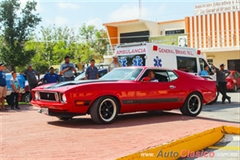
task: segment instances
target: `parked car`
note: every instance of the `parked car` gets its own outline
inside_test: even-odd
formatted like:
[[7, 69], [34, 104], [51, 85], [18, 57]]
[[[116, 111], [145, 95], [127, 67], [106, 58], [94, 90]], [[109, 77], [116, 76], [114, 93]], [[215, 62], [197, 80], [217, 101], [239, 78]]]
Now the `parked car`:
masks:
[[[99, 69], [98, 71], [99, 75], [99, 79], [100, 78], [105, 75], [108, 71], [108, 69], [104, 68], [103, 69]], [[74, 80], [77, 81], [86, 79], [85, 78], [85, 71], [83, 72], [79, 75], [77, 77], [76, 76]]]
[[[17, 78], [20, 84], [20, 91], [18, 100], [20, 101], [24, 101], [25, 98], [27, 94], [25, 90], [25, 82], [26, 82], [24, 77], [23, 75], [18, 73], [17, 76]], [[7, 90], [6, 101], [8, 104], [9, 106], [11, 103], [11, 97], [10, 97], [12, 90], [12, 88], [10, 84], [10, 80], [12, 77], [11, 73], [6, 73]]]
[[[68, 120], [75, 116], [90, 114], [93, 121], [97, 123], [107, 124], [113, 122], [119, 113], [124, 113], [142, 111], [169, 110], [176, 109], [180, 109], [183, 115], [196, 116], [201, 112], [203, 103], [204, 105], [214, 100], [216, 95], [216, 85], [214, 81], [207, 79], [181, 71], [176, 70], [152, 67], [122, 67], [114, 69], [98, 80], [88, 80], [64, 82], [57, 84], [42, 85], [33, 89], [32, 94], [34, 98], [31, 102], [32, 105], [41, 108], [41, 113], [57, 117], [62, 120]], [[150, 70], [154, 71], [159, 82], [149, 82], [151, 78], [147, 77], [149, 69]]]
[[237, 92], [240, 87], [240, 73], [237, 71], [232, 70], [231, 69], [230, 74], [226, 79], [227, 83], [227, 90], [231, 90], [232, 91]]
[[[106, 64], [96, 64], [98, 65], [94, 65], [98, 68], [99, 75], [99, 79], [100, 78], [106, 74], [107, 72], [108, 74], [108, 66], [110, 65]], [[84, 80], [85, 78], [85, 71], [82, 72], [82, 73], [77, 76], [76, 76], [74, 80], [76, 81], [80, 80]]]

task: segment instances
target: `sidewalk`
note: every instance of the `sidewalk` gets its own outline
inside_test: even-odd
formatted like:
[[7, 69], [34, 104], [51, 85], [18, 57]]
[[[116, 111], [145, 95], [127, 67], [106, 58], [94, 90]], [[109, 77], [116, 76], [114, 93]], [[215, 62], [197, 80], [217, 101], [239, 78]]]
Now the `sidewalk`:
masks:
[[240, 158], [240, 135], [238, 135], [226, 134], [219, 142], [212, 146], [202, 152], [204, 154], [202, 157], [196, 158], [190, 158], [192, 157], [181, 159], [184, 160], [205, 160], [209, 159], [214, 160], [239, 160]]

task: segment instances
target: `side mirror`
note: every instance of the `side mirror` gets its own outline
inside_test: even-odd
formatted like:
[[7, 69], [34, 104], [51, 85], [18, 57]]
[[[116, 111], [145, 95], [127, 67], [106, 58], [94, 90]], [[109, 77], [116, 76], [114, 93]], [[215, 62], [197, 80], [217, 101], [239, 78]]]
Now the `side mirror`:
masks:
[[146, 83], [150, 81], [150, 77], [144, 77], [142, 80], [143, 83]]

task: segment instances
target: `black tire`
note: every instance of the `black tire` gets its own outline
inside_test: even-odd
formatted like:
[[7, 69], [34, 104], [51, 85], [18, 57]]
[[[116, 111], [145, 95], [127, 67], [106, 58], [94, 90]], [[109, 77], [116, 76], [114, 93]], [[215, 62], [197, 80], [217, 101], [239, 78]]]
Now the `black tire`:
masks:
[[116, 118], [118, 114], [119, 110], [119, 104], [115, 98], [110, 96], [105, 96], [97, 99], [92, 105], [90, 109], [90, 112], [91, 118], [95, 123], [102, 124], [109, 124], [113, 122]]
[[201, 112], [203, 104], [202, 96], [198, 93], [196, 92], [194, 92], [190, 94], [185, 101], [183, 106], [180, 109], [180, 110], [183, 115], [192, 116], [196, 116]]
[[68, 121], [72, 119], [72, 117], [58, 117], [58, 119], [64, 121]]
[[27, 92], [23, 94], [21, 100], [23, 102], [29, 103], [30, 101], [30, 92]]

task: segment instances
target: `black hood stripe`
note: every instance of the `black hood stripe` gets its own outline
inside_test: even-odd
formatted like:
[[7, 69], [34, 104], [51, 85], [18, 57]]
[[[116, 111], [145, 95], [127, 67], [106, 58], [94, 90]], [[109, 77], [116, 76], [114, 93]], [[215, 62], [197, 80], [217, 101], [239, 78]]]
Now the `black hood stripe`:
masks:
[[51, 89], [67, 86], [74, 85], [85, 84], [90, 83], [94, 83], [109, 82], [115, 82], [119, 80], [82, 80], [80, 81], [73, 81], [61, 82], [47, 87], [44, 89]]

